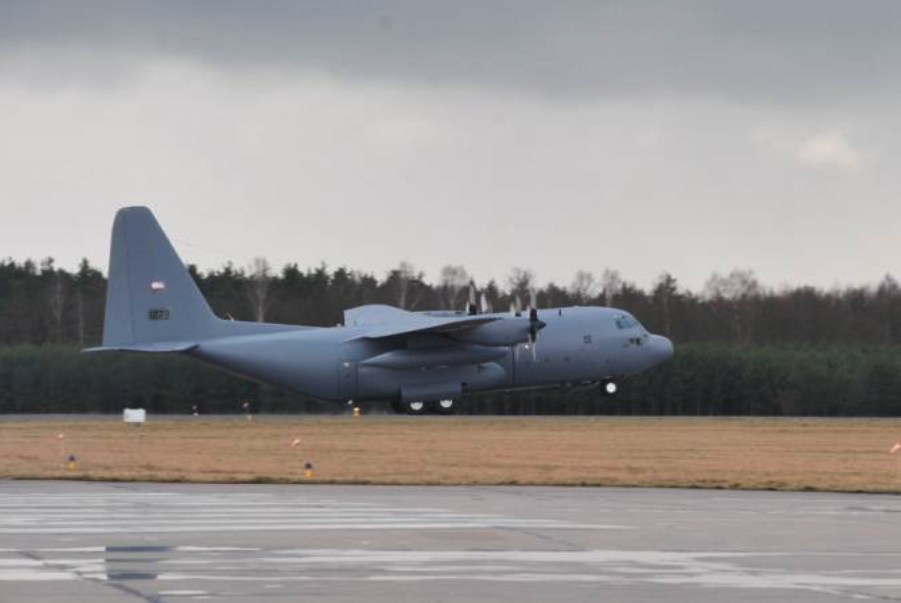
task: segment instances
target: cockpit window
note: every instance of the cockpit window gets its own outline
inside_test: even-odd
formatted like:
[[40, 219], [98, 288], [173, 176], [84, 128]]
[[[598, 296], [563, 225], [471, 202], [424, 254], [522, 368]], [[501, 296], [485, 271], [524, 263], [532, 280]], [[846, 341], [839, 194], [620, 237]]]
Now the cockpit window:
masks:
[[616, 319], [616, 323], [617, 327], [621, 330], [634, 328], [639, 326], [639, 323], [633, 317], [626, 315], [621, 315]]

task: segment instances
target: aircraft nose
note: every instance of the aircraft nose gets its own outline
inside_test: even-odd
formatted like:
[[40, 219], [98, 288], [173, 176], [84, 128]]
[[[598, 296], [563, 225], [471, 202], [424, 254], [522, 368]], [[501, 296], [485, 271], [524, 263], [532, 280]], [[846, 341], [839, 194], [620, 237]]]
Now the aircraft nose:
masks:
[[674, 346], [670, 339], [666, 337], [658, 335], [651, 335], [650, 347], [654, 360], [655, 364], [663, 362], [669, 359], [674, 354]]

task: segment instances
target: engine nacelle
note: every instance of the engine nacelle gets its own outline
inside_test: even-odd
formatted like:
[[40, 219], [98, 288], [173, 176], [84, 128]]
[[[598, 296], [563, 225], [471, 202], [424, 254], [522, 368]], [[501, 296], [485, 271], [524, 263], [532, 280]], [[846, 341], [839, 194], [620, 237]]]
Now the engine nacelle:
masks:
[[390, 351], [363, 361], [359, 365], [398, 370], [403, 370], [441, 366], [452, 366], [478, 364], [498, 360], [507, 354], [507, 350], [500, 350], [493, 348], [464, 345], [452, 344], [448, 346], [425, 347], [410, 349], [406, 348]]
[[451, 338], [458, 341], [482, 346], [497, 347], [510, 347], [530, 341], [530, 333], [531, 325], [528, 317], [509, 317], [490, 322], [474, 328], [463, 331], [448, 333]]

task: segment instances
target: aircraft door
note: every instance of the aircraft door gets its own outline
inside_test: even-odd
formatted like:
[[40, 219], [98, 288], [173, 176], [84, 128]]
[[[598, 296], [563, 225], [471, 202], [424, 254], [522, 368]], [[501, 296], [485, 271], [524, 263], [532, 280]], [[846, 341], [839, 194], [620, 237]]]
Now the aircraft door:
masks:
[[352, 400], [356, 398], [358, 394], [357, 362], [353, 360], [340, 360], [338, 368], [338, 394], [340, 399], [347, 400]]

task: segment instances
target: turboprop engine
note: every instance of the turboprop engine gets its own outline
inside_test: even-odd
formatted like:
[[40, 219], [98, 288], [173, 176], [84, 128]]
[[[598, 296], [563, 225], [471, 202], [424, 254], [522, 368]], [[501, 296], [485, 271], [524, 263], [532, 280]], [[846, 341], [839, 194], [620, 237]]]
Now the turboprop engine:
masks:
[[[522, 316], [521, 303], [518, 295], [511, 303], [510, 315], [503, 318], [483, 325], [449, 334], [452, 339], [460, 342], [489, 347], [512, 347], [522, 344], [536, 344], [538, 332], [547, 325], [538, 318], [537, 303], [537, 297], [535, 291], [531, 289], [529, 306], [526, 318]], [[477, 305], [478, 295], [475, 283], [471, 281], [469, 291], [469, 303], [467, 307], [467, 314], [473, 316], [481, 314], [491, 314], [491, 304], [483, 291], [481, 298], [481, 303]]]
[[492, 347], [510, 347], [525, 343], [534, 343], [537, 337], [537, 333], [546, 323], [537, 319], [537, 312], [529, 317], [508, 318], [488, 323], [471, 329], [449, 334], [452, 339], [462, 342], [476, 345]]

